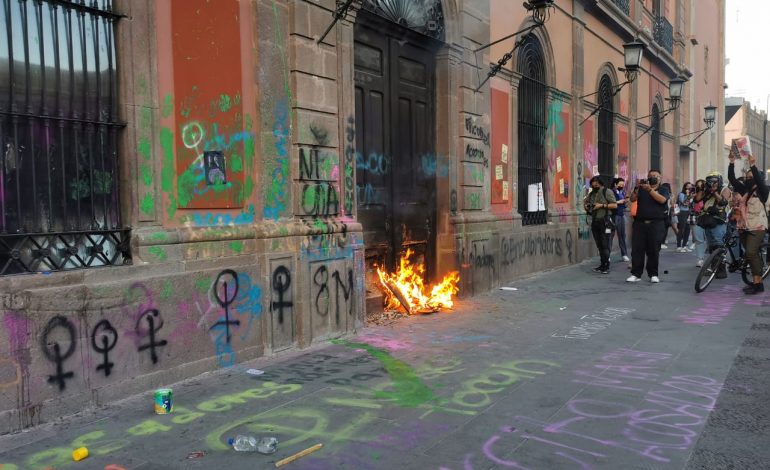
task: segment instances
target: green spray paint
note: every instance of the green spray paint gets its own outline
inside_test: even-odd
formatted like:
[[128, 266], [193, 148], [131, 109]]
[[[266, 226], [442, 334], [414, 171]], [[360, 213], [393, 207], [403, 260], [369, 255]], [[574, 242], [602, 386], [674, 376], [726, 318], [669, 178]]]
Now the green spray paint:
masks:
[[232, 251], [233, 251], [239, 254], [242, 253], [243, 249], [244, 249], [244, 245], [242, 241], [234, 241], [229, 244], [229, 245]]
[[170, 129], [163, 127], [160, 133], [160, 137], [163, 154], [161, 178], [161, 182], [162, 190], [169, 196], [168, 215], [169, 218], [173, 218], [177, 209], [177, 202], [174, 193], [174, 157], [173, 148], [174, 134]]
[[152, 234], [151, 233], [150, 240], [158, 242], [162, 241], [166, 241], [168, 237], [166, 232], [156, 232]]
[[206, 278], [202, 278], [195, 281], [195, 287], [197, 291], [204, 294], [208, 292], [210, 288], [213, 283], [213, 280]]
[[420, 380], [415, 371], [406, 362], [393, 358], [388, 352], [365, 343], [356, 343], [343, 340], [331, 340], [333, 344], [341, 345], [353, 349], [363, 349], [382, 364], [389, 376], [393, 384], [393, 391], [375, 391], [375, 397], [391, 400], [400, 406], [407, 408], [414, 408], [424, 404], [438, 401], [432, 390]]
[[233, 151], [230, 158], [230, 168], [233, 173], [240, 173], [243, 169], [243, 160], [241, 156]]
[[168, 300], [172, 295], [173, 291], [173, 287], [171, 281], [167, 280], [165, 280], [160, 293], [160, 298], [164, 300]]
[[162, 248], [157, 246], [153, 246], [148, 249], [148, 252], [154, 255], [158, 260], [162, 262], [166, 260], [167, 259], [167, 255], [166, 251]]
[[165, 119], [172, 115], [174, 106], [173, 103], [173, 97], [168, 93], [164, 98], [162, 106], [162, 115]]
[[140, 128], [146, 130], [151, 129], [152, 125], [152, 113], [150, 108], [142, 107], [140, 113]]
[[146, 164], [141, 164], [139, 169], [142, 181], [145, 186], [150, 186], [152, 183], [152, 171], [150, 166]]
[[149, 139], [146, 137], [141, 137], [138, 142], [137, 147], [137, 151], [140, 156], [145, 160], [151, 160], [151, 145]]
[[148, 216], [151, 215], [154, 208], [155, 203], [154, 198], [152, 194], [148, 192], [144, 196], [140, 204], [140, 208], [141, 212]]
[[222, 113], [229, 111], [232, 107], [232, 102], [230, 96], [226, 94], [221, 94], [223, 95], [220, 95], [219, 108]]

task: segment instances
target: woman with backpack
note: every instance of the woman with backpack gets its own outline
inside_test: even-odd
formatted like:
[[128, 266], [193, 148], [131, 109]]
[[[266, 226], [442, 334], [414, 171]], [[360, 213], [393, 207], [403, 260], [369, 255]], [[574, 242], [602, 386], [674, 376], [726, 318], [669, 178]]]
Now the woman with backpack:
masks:
[[[706, 252], [706, 248], [705, 244], [706, 240], [705, 229], [696, 224], [697, 219], [701, 215], [704, 205], [704, 200], [697, 200], [694, 196], [691, 200], [689, 224], [692, 228], [692, 232], [695, 252], [697, 260], [696, 267], [701, 267], [704, 261]], [[694, 194], [704, 194], [706, 182], [702, 179], [698, 179], [695, 183], [694, 188]]]
[[744, 288], [744, 293], [751, 295], [764, 292], [762, 273], [763, 264], [760, 254], [760, 248], [764, 240], [768, 227], [768, 218], [765, 205], [767, 202], [770, 191], [764, 181], [764, 175], [756, 168], [756, 159], [752, 154], [747, 157], [750, 168], [744, 170], [745, 178], [742, 182], [735, 178], [734, 164], [737, 157], [731, 152], [729, 156], [728, 178], [734, 189], [742, 196], [738, 201], [738, 207], [734, 210], [741, 241], [745, 251], [745, 255], [751, 268], [753, 277], [753, 284]]
[[683, 186], [681, 191], [677, 197], [675, 213], [677, 218], [677, 251], [681, 253], [690, 251], [688, 246], [690, 235], [690, 227], [689, 223], [690, 209], [691, 204], [694, 197], [694, 185], [687, 181]]

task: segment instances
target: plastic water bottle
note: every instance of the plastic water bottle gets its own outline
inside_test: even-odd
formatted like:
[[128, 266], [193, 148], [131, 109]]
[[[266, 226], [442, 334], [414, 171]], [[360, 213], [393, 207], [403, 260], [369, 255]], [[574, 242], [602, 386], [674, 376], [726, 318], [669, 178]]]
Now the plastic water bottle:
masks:
[[265, 437], [258, 439], [252, 436], [237, 435], [234, 439], [232, 438], [227, 441], [236, 451], [243, 452], [258, 452], [264, 454], [271, 454], [276, 452], [278, 440], [274, 437]]

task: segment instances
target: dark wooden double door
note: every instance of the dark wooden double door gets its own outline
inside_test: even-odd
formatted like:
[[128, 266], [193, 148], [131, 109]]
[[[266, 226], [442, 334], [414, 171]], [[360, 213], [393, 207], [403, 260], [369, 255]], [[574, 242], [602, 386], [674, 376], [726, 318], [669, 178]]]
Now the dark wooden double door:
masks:
[[428, 278], [432, 277], [435, 266], [436, 208], [436, 178], [443, 176], [435, 151], [435, 41], [365, 11], [360, 11], [355, 28], [355, 55], [356, 157], [358, 217], [364, 228], [364, 239], [368, 260], [394, 267], [402, 251], [410, 247], [426, 264]]

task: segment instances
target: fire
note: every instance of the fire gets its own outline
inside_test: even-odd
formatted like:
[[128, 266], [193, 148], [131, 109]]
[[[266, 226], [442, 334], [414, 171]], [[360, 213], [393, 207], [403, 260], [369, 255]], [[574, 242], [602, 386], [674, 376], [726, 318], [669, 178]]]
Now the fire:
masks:
[[401, 257], [397, 271], [393, 274], [388, 273], [378, 266], [377, 271], [386, 299], [386, 310], [396, 310], [402, 307], [410, 314], [435, 312], [445, 308], [451, 308], [453, 304], [452, 297], [458, 293], [459, 289], [457, 285], [460, 279], [458, 272], [450, 272], [440, 282], [428, 290], [423, 279], [425, 271], [424, 263], [413, 264], [410, 260], [413, 253], [409, 248], [406, 253]]

